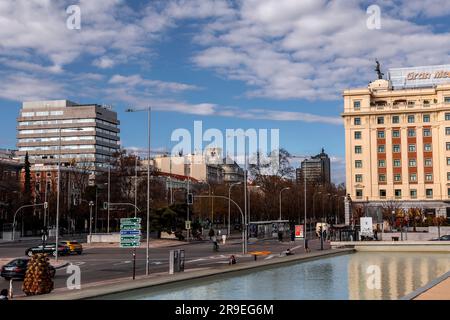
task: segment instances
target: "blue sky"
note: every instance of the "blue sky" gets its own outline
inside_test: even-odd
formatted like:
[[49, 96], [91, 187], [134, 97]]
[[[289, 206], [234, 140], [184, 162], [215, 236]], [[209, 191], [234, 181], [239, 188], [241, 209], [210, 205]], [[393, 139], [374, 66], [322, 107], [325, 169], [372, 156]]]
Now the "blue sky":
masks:
[[[203, 0], [131, 1], [112, 0], [96, 1], [19, 1], [0, 1], [0, 147], [14, 148], [16, 143], [16, 118], [22, 101], [46, 99], [68, 99], [82, 103], [112, 104], [120, 116], [122, 145], [127, 148], [146, 148], [146, 119], [143, 113], [130, 114], [123, 111], [128, 107], [151, 105], [154, 109], [152, 128], [152, 148], [170, 150], [173, 144], [170, 140], [171, 132], [178, 128], [192, 129], [194, 120], [203, 120], [203, 128], [232, 129], [241, 128], [280, 129], [280, 145], [296, 155], [316, 155], [323, 146], [332, 158], [334, 182], [344, 182], [344, 130], [339, 114], [342, 109], [341, 91], [350, 87], [362, 87], [375, 78], [374, 61], [378, 57], [385, 72], [387, 68], [449, 63], [450, 41], [449, 26], [450, 2], [445, 0], [373, 1], [280, 0], [212, 1]], [[77, 4], [81, 13], [81, 30], [72, 30], [66, 27], [67, 18], [66, 7]], [[381, 29], [367, 28], [367, 8], [374, 4], [379, 5]]]

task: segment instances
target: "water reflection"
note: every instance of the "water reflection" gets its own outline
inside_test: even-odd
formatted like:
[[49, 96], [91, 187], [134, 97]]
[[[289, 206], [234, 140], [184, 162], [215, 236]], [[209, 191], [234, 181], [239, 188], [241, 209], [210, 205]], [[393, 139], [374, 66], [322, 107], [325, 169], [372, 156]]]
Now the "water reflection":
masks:
[[[117, 298], [130, 299], [177, 299], [181, 300], [198, 299], [225, 299], [238, 300], [253, 299], [257, 300], [264, 299], [272, 300], [285, 299], [397, 299], [417, 289], [450, 269], [450, 254], [426, 253], [396, 253], [364, 252], [291, 265], [217, 280], [199, 281], [194, 285], [185, 285], [174, 288], [161, 290], [157, 292], [147, 291], [132, 294], [128, 293]], [[367, 268], [372, 265], [379, 266], [382, 287], [370, 289], [367, 285], [368, 276]]]

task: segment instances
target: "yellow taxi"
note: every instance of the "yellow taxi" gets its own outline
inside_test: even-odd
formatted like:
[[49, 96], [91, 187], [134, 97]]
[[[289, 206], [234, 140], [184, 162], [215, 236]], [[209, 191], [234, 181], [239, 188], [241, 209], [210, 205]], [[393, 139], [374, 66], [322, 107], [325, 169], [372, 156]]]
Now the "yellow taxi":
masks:
[[76, 241], [61, 241], [60, 244], [65, 246], [69, 248], [71, 254], [74, 253], [81, 255], [83, 250], [82, 245]]

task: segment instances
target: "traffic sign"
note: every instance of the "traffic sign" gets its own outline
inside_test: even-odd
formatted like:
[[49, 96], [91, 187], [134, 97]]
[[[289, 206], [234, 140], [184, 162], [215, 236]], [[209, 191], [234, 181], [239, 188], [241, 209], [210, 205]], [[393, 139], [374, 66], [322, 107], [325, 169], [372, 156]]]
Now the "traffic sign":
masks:
[[186, 230], [190, 230], [191, 228], [191, 221], [187, 220], [185, 222], [185, 228]]
[[121, 221], [120, 232], [120, 247], [131, 247], [135, 248], [140, 246], [141, 234], [141, 218], [121, 218], [120, 223]]

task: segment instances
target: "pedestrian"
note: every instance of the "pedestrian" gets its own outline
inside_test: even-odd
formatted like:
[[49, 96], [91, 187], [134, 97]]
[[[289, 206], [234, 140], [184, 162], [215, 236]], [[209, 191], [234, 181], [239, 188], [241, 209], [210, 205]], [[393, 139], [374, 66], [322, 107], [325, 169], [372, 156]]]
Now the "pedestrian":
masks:
[[283, 235], [282, 231], [278, 231], [278, 239], [281, 243], [283, 239]]
[[295, 231], [292, 230], [291, 233], [291, 242], [295, 242]]
[[8, 290], [6, 289], [2, 289], [0, 293], [0, 300], [8, 300]]
[[304, 242], [305, 240], [304, 248], [305, 246], [305, 252], [308, 253], [310, 252], [308, 241], [309, 240], [305, 238]]
[[229, 265], [237, 264], [236, 263], [236, 259], [234, 255], [231, 255], [229, 259]]

